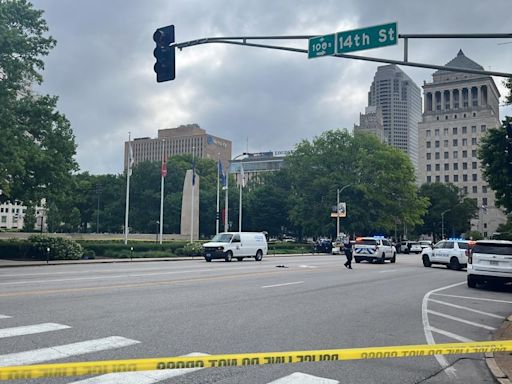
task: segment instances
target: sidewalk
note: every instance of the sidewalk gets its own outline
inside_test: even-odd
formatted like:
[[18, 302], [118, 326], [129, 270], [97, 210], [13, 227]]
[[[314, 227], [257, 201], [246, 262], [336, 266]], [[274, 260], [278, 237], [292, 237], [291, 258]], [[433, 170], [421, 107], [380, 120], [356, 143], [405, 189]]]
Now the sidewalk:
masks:
[[[488, 355], [490, 356], [486, 358], [487, 364], [492, 373], [497, 381], [502, 384], [512, 384], [512, 352], [501, 352]], [[496, 340], [512, 340], [512, 315], [507, 318], [507, 319], [496, 332], [493, 338]]]
[[[0, 259], [0, 268], [21, 267], [56, 265], [88, 264], [117, 263], [146, 262], [163, 262], [174, 261], [197, 260], [203, 259], [202, 256], [182, 256], [178, 257], [156, 258], [108, 258], [98, 257], [94, 259], [64, 260], [50, 260], [48, 263], [43, 260], [18, 260]], [[319, 254], [306, 253], [302, 254], [268, 254], [265, 258], [283, 257], [304, 256], [330, 256], [339, 257], [339, 255], [325, 254]]]

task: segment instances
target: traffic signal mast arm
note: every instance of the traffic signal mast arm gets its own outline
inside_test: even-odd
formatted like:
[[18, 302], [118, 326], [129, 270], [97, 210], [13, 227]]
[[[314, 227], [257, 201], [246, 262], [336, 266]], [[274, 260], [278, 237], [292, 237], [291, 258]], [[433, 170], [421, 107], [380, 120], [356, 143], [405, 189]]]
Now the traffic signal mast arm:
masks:
[[[404, 50], [404, 61], [379, 58], [348, 54], [336, 54], [332, 56], [343, 58], [383, 63], [448, 71], [494, 76], [503, 77], [512, 77], [512, 73], [508, 73], [492, 71], [479, 70], [464, 68], [442, 66], [431, 64], [419, 63], [407, 61], [408, 39], [419, 38], [429, 38], [433, 39], [444, 38], [512, 38], [512, 33], [499, 34], [497, 33], [489, 33], [487, 34], [399, 34], [398, 37], [404, 39], [405, 43]], [[170, 44], [171, 48], [176, 48], [181, 49], [197, 45], [213, 43], [217, 43], [237, 45], [259, 48], [274, 49], [308, 54], [308, 50], [297, 48], [247, 42], [251, 40], [308, 40], [318, 35], [293, 35], [291, 36], [240, 36], [218, 37], [210, 37]]]

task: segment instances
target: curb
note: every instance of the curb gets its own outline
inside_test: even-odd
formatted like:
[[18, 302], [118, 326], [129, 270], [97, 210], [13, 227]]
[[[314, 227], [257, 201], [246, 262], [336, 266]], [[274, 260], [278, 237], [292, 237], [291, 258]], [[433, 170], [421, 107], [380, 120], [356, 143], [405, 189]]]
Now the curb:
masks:
[[[100, 259], [78, 260], [57, 262], [53, 261], [47, 262], [43, 261], [37, 262], [25, 261], [27, 262], [16, 262], [19, 264], [3, 265], [0, 264], [0, 269], [5, 268], [31, 267], [42, 266], [78, 265], [97, 264], [131, 263], [144, 262], [189, 261], [202, 259], [202, 256], [195, 256], [193, 257], [184, 257], [162, 258], [137, 258], [131, 259], [127, 258], [119, 259]], [[305, 253], [303, 254], [277, 254], [275, 255], [269, 254], [265, 257], [271, 259], [275, 257], [286, 257], [309, 256], [338, 256], [340, 255], [324, 254], [317, 254]]]
[[[506, 375], [503, 371], [500, 366], [497, 362], [495, 358], [495, 353], [485, 353], [485, 361], [487, 366], [497, 383], [504, 384], [512, 384], [512, 379]], [[512, 326], [512, 315], [510, 315], [503, 323], [493, 336], [493, 338], [500, 337], [503, 333], [505, 329]], [[512, 359], [512, 356], [509, 358]]]

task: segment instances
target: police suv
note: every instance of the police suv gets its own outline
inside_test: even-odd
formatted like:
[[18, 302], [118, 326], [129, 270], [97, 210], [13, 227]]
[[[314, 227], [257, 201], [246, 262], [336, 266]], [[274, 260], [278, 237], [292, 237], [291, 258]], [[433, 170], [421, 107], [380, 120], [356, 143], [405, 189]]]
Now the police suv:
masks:
[[461, 239], [451, 238], [449, 239], [440, 241], [431, 248], [426, 248], [422, 251], [421, 255], [424, 267], [430, 267], [434, 264], [439, 264], [446, 265], [449, 269], [459, 270], [467, 266], [469, 250], [474, 242], [472, 241]]
[[395, 263], [396, 259], [396, 250], [389, 240], [381, 236], [375, 236], [373, 237], [358, 237], [355, 242], [353, 255], [356, 263], [360, 263], [363, 259], [369, 262], [379, 261], [377, 262], [383, 263], [389, 259], [391, 263]]

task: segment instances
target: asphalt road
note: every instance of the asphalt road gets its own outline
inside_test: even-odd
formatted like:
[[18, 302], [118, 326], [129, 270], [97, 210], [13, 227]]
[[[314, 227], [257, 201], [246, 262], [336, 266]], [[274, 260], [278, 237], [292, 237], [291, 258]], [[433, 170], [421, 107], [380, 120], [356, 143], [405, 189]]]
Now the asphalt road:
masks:
[[[200, 259], [190, 261], [168, 262], [50, 266], [0, 269], [0, 366], [48, 362], [85, 361], [173, 356], [195, 353], [214, 354], [344, 348], [488, 340], [491, 334], [512, 311], [511, 289], [469, 289], [465, 284], [465, 271], [451, 271], [444, 267], [423, 268], [418, 255], [399, 255], [396, 264], [353, 264], [354, 270], [344, 269], [344, 256], [315, 256], [297, 257], [268, 257], [259, 263], [252, 260], [228, 263], [221, 261], [207, 263]], [[190, 371], [123, 374], [48, 380], [14, 381], [18, 383], [184, 383], [304, 384], [367, 383], [494, 383], [481, 355], [430, 357], [219, 368]]]

